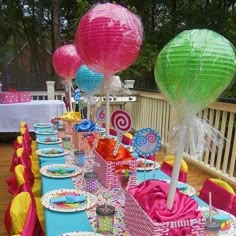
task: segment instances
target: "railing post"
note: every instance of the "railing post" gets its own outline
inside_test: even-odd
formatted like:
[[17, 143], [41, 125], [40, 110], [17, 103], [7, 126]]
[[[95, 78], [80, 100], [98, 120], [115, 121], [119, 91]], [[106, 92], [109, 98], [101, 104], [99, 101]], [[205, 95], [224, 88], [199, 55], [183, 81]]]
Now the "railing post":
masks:
[[55, 91], [54, 84], [55, 86], [55, 81], [46, 81], [47, 87], [48, 100], [54, 100], [55, 98]]

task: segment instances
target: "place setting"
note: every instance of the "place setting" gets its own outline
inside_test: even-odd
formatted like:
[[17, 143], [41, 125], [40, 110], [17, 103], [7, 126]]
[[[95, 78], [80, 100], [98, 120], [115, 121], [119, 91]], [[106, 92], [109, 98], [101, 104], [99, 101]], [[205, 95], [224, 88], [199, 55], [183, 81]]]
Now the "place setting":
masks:
[[82, 168], [79, 167], [75, 165], [65, 164], [48, 164], [50, 165], [46, 165], [41, 168], [40, 171], [41, 174], [47, 177], [54, 178], [67, 178], [76, 176], [82, 173]]
[[65, 149], [61, 148], [44, 148], [42, 149], [38, 149], [36, 152], [37, 155], [45, 157], [57, 157], [67, 155], [70, 153], [70, 150]]
[[97, 197], [91, 193], [84, 191], [83, 191], [76, 189], [58, 189], [56, 190], [50, 191], [44, 194], [41, 198], [41, 202], [44, 207], [48, 209], [53, 211], [66, 212], [72, 212], [83, 211], [88, 209], [94, 206], [97, 202]]
[[54, 136], [44, 136], [40, 137], [36, 139], [37, 143], [44, 144], [58, 144], [62, 143], [62, 138], [61, 138]]
[[35, 129], [38, 130], [43, 129], [47, 129], [48, 127], [48, 129], [52, 128], [52, 123], [35, 123], [34, 126]]

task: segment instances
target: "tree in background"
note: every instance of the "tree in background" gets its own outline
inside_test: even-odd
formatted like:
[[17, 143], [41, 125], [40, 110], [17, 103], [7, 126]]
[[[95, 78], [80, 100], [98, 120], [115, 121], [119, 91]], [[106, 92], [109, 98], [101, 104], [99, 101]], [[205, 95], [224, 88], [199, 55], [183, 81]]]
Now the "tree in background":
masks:
[[[0, 71], [6, 75], [6, 63], [8, 59], [17, 54], [17, 51], [28, 41], [32, 55], [30, 59], [31, 67], [30, 77], [26, 81], [27, 86], [32, 89], [45, 87], [45, 81], [53, 79], [58, 83], [59, 78], [54, 75], [53, 70], [51, 74], [45, 76], [43, 62], [44, 58], [40, 53], [39, 47], [47, 49], [51, 54], [58, 47], [64, 44], [73, 42], [76, 28], [81, 17], [92, 5], [98, 2], [107, 2], [109, 1], [85, 0], [2, 0], [0, 3], [0, 18], [1, 22], [0, 29]], [[157, 56], [162, 47], [177, 34], [185, 30], [197, 28], [205, 28], [213, 30], [221, 34], [230, 40], [235, 46], [236, 42], [236, 2], [233, 0], [200, 0], [196, 1], [184, 0], [118, 0], [109, 2], [115, 2], [129, 9], [141, 17], [144, 28], [144, 39], [142, 48], [139, 56], [132, 66], [119, 75], [124, 79], [128, 78], [137, 80], [136, 85], [140, 88], [154, 89], [155, 85], [153, 73], [153, 66]], [[232, 91], [236, 88], [235, 83], [231, 90], [230, 96], [236, 96]]]

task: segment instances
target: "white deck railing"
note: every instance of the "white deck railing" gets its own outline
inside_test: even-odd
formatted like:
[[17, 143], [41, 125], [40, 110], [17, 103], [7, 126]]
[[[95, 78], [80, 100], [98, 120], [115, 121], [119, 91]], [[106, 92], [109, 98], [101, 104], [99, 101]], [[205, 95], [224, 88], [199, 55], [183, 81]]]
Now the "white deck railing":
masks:
[[[198, 114], [201, 117], [208, 120], [210, 124], [216, 127], [227, 140], [223, 148], [213, 147], [211, 152], [206, 152], [197, 159], [193, 159], [187, 154], [185, 155], [188, 160], [198, 165], [202, 168], [221, 178], [226, 180], [235, 186], [236, 186], [236, 117], [236, 104], [216, 102]], [[137, 130], [141, 128], [149, 127], [158, 131], [162, 138], [162, 143], [165, 145], [168, 141], [168, 130], [176, 123], [177, 117], [176, 119], [177, 114], [175, 110], [170, 106], [165, 98], [160, 93], [133, 91], [133, 92], [137, 97], [137, 102], [127, 103], [124, 108], [130, 113], [133, 118], [133, 128]], [[31, 93], [34, 100], [38, 100], [42, 99], [47, 100], [47, 91], [36, 91]], [[55, 99], [63, 100], [64, 96], [64, 91], [55, 91]]]
[[[198, 114], [198, 115], [208, 120], [210, 124], [217, 128], [227, 140], [225, 143], [224, 147], [220, 148], [212, 146], [212, 152], [206, 152], [196, 160], [186, 154], [186, 158], [191, 161], [200, 166], [206, 170], [219, 177], [226, 180], [236, 186], [236, 163], [235, 165], [236, 157], [236, 114], [236, 104], [233, 104], [217, 102]], [[125, 109], [133, 116], [133, 125], [134, 129], [138, 129], [148, 127], [155, 129], [161, 134], [163, 144], [167, 144], [167, 137], [170, 127], [174, 125], [176, 121], [176, 111], [172, 108], [161, 94], [149, 92], [137, 92], [137, 102], [126, 104]]]
[[[46, 91], [31, 91], [32, 99], [35, 100], [48, 100], [48, 92]], [[63, 100], [65, 96], [65, 92], [63, 91], [56, 91], [54, 92], [55, 100]]]

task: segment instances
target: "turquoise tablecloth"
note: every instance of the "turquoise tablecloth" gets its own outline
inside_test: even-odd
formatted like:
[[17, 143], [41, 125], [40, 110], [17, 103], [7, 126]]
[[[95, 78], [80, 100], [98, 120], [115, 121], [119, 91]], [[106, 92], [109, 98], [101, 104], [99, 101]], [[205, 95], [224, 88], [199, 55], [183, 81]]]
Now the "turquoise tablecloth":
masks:
[[[79, 230], [84, 231], [88, 231], [92, 232], [93, 230], [88, 219], [86, 212], [82, 211], [81, 212], [65, 213], [53, 211], [49, 210], [45, 208], [45, 230], [47, 236], [57, 236], [63, 233], [77, 231]], [[64, 188], [74, 188], [71, 178], [58, 179], [42, 176], [42, 194], [52, 190]], [[64, 157], [52, 157], [54, 158], [40, 157], [39, 155], [40, 165], [43, 166], [48, 164], [57, 163], [65, 163]], [[41, 147], [43, 148], [47, 147], [46, 145]]]
[[[88, 219], [87, 215], [84, 211], [71, 213], [65, 213], [53, 211], [45, 209], [45, 228], [47, 236], [57, 236], [63, 233], [77, 231], [87, 231], [92, 232], [93, 230]], [[71, 178], [59, 179], [49, 178], [42, 175], [42, 192], [43, 194], [49, 191], [57, 189], [66, 188], [74, 188]], [[53, 161], [59, 163], [64, 163], [64, 158], [51, 158], [39, 157], [41, 165], [43, 166], [47, 164], [51, 164]], [[157, 168], [155, 177], [158, 179], [171, 179], [166, 174]], [[192, 197], [198, 202], [199, 206], [206, 206], [208, 205], [196, 196]], [[138, 171], [137, 176], [140, 181], [144, 180], [144, 171]], [[146, 179], [150, 179], [154, 177], [151, 171], [146, 171]]]

